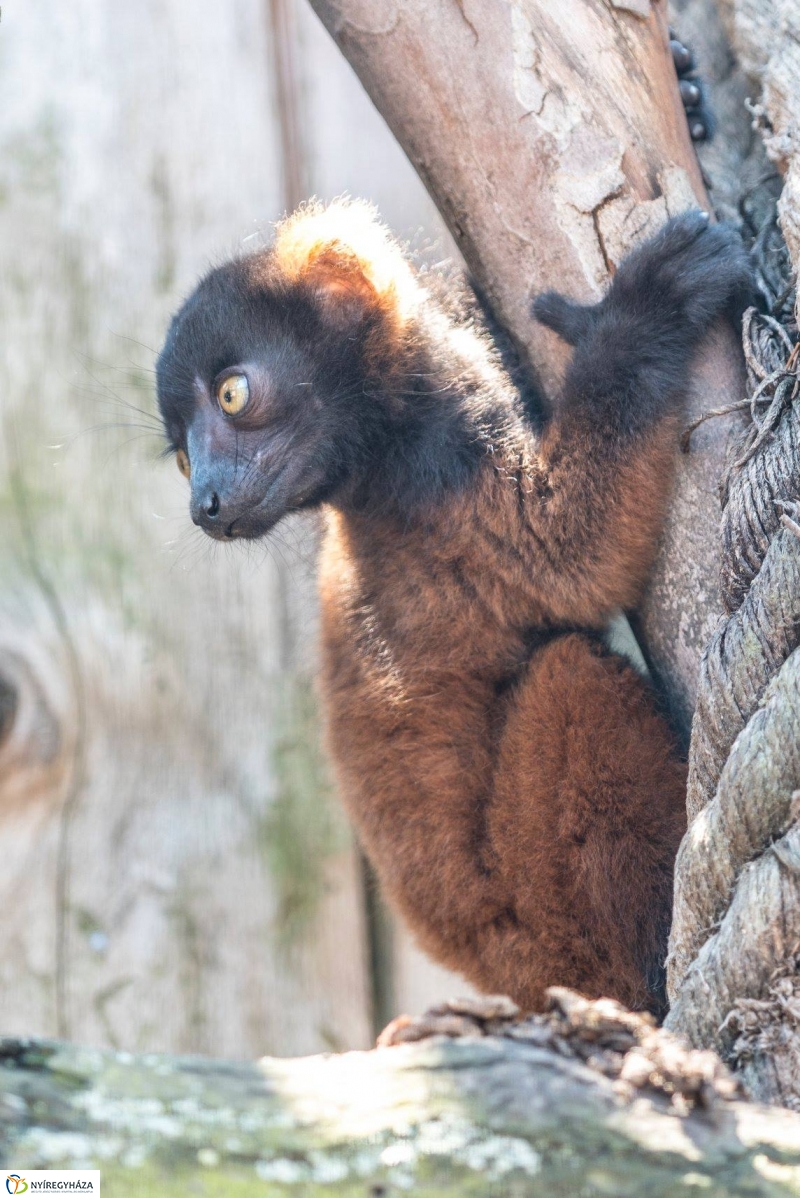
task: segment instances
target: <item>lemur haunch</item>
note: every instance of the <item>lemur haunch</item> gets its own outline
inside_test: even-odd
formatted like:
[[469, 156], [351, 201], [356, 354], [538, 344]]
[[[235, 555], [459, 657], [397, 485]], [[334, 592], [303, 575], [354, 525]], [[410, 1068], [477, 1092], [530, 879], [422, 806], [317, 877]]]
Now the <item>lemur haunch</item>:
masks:
[[734, 234], [695, 213], [677, 218], [623, 261], [603, 301], [587, 308], [552, 293], [539, 298], [534, 314], [576, 347], [560, 399], [544, 431], [536, 432], [491, 340], [473, 315], [460, 317], [441, 305], [366, 204], [307, 205], [279, 226], [273, 246], [211, 271], [175, 316], [157, 366], [158, 395], [167, 435], [190, 485], [194, 522], [218, 540], [262, 537], [288, 512], [322, 507], [326, 524], [319, 571], [322, 624], [321, 684], [329, 744], [344, 799], [389, 896], [428, 952], [484, 990], [509, 994], [525, 1009], [540, 1008], [546, 986], [558, 983], [641, 1007], [656, 1007], [670, 911], [673, 860], [683, 830], [685, 769], [646, 684], [598, 636], [612, 611], [636, 604], [656, 545], [672, 481], [679, 418], [692, 354], [716, 317], [739, 313], [751, 288], [747, 259]]

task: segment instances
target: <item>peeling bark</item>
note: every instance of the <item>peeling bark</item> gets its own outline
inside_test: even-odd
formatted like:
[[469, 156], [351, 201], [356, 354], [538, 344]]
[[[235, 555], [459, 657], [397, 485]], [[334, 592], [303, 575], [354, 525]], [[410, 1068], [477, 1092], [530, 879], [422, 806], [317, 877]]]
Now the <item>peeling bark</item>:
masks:
[[745, 70], [760, 84], [761, 96], [754, 110], [756, 124], [762, 136], [768, 156], [785, 178], [779, 206], [781, 226], [795, 269], [800, 267], [800, 85], [800, 9], [795, 0], [718, 0], [719, 7], [728, 27], [732, 44]]

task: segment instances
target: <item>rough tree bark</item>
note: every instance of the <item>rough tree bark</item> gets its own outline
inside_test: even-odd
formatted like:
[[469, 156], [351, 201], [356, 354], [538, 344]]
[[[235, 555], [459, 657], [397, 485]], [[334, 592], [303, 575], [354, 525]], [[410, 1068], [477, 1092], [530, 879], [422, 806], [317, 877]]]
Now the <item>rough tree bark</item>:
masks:
[[769, 157], [785, 178], [779, 208], [782, 230], [796, 270], [800, 264], [800, 130], [797, 125], [800, 108], [800, 9], [794, 0], [718, 0], [719, 8], [728, 30], [731, 42], [744, 70], [754, 79], [760, 99], [754, 110], [757, 125], [762, 135]]
[[49, 1042], [0, 1042], [0, 1161], [18, 1173], [40, 1166], [99, 1168], [105, 1198], [186, 1195], [348, 1195], [486, 1196], [512, 1198], [534, 1193], [556, 1198], [605, 1194], [620, 1198], [677, 1198], [702, 1191], [711, 1198], [777, 1198], [800, 1194], [800, 1115], [744, 1103], [712, 1053], [684, 1053], [669, 1036], [608, 1002], [591, 1004], [564, 990], [555, 994], [552, 1014], [510, 1027], [499, 1017], [482, 1026], [463, 1009], [448, 1019], [471, 1036], [454, 1042], [444, 1036], [369, 1053], [238, 1063], [93, 1051]]
[[[681, 106], [668, 44], [664, 0], [569, 0], [556, 8], [545, 0], [512, 0], [491, 4], [421, 0], [310, 0], [429, 187], [481, 289], [547, 391], [557, 387], [565, 350], [553, 335], [534, 326], [529, 316], [530, 296], [552, 285], [582, 298], [596, 297], [625, 251], [669, 216], [693, 204], [710, 206]], [[677, 728], [688, 735], [699, 656], [720, 611], [716, 595], [718, 501], [714, 489], [732, 422], [720, 421], [697, 436], [690, 456], [681, 460], [672, 514], [642, 615], [641, 632], [645, 652], [667, 696]], [[721, 329], [698, 365], [692, 413], [718, 406], [742, 389], [741, 356], [732, 334]]]

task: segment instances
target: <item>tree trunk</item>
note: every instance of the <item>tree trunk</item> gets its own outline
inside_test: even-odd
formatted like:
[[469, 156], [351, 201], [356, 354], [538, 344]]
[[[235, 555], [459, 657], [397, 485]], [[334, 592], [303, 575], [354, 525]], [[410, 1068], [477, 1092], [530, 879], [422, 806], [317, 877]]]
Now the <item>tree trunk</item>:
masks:
[[[546, 390], [557, 388], [565, 358], [565, 348], [552, 334], [534, 325], [528, 314], [532, 295], [551, 286], [585, 300], [598, 296], [623, 253], [672, 214], [694, 204], [709, 205], [681, 105], [667, 39], [665, 4], [659, 0], [570, 0], [556, 9], [546, 0], [507, 0], [492, 4], [382, 0], [310, 0], [429, 187], [484, 295]], [[697, 669], [702, 648], [720, 612], [716, 588], [718, 503], [714, 487], [732, 422], [721, 419], [695, 436], [691, 454], [680, 462], [674, 504], [639, 626], [646, 656], [665, 692], [678, 730], [687, 738], [694, 701]], [[741, 356], [732, 333], [721, 328], [705, 349], [691, 400], [691, 416], [722, 404], [742, 389]]]
[[796, 271], [800, 265], [800, 134], [797, 127], [797, 116], [800, 104], [800, 10], [795, 0], [718, 0], [719, 8], [727, 27], [732, 45], [745, 71], [752, 76], [760, 93], [760, 102], [753, 112], [770, 158], [776, 164], [785, 180], [779, 206], [782, 230]]

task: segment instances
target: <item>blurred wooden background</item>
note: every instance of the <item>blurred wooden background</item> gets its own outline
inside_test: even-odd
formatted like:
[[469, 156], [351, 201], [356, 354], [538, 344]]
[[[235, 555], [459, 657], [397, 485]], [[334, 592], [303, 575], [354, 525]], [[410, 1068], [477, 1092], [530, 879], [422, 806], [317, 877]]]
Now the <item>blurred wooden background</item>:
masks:
[[390, 929], [330, 788], [320, 753], [314, 695], [314, 527], [299, 524], [250, 549], [215, 546], [190, 526], [185, 485], [172, 461], [160, 461], [151, 370], [168, 318], [202, 271], [243, 244], [255, 244], [279, 215], [309, 193], [329, 197], [346, 191], [374, 199], [392, 228], [435, 260], [453, 253], [422, 186], [304, 0], [149, 0], [135, 5], [109, 0], [10, 0], [0, 22], [0, 939], [0, 1033], [62, 1036], [121, 1048], [247, 1056], [366, 1046], [387, 1017], [467, 987], [424, 960], [400, 929]]

